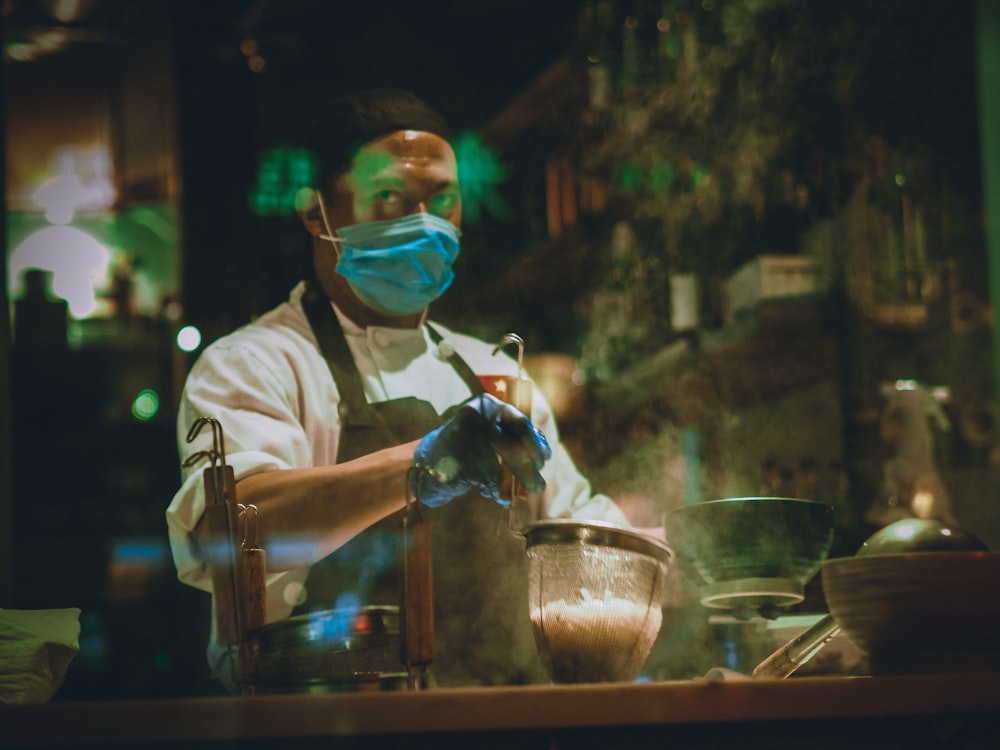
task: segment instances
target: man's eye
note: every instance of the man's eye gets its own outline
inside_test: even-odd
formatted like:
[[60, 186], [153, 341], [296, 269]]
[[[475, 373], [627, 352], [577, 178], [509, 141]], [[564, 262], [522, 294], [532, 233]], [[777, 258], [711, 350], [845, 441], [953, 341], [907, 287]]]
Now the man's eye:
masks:
[[429, 203], [429, 212], [439, 216], [446, 216], [454, 210], [457, 202], [457, 198], [454, 194], [443, 193], [433, 196]]
[[401, 195], [398, 190], [387, 189], [375, 192], [375, 200], [384, 205], [394, 205], [398, 203], [402, 200]]

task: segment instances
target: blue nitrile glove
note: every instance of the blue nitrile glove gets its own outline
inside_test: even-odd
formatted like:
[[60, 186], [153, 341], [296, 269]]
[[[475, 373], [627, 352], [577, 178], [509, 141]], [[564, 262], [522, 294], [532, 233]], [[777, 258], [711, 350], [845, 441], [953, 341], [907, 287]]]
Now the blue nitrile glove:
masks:
[[482, 394], [473, 397], [461, 405], [456, 414], [421, 440], [414, 454], [414, 466], [422, 471], [413, 472], [411, 486], [412, 493], [427, 506], [434, 507], [443, 505], [455, 497], [473, 489], [505, 506], [509, 501], [499, 496], [500, 464], [501, 460], [529, 492], [543, 492], [546, 484], [539, 471], [552, 454], [545, 437], [521, 411], [489, 394]]

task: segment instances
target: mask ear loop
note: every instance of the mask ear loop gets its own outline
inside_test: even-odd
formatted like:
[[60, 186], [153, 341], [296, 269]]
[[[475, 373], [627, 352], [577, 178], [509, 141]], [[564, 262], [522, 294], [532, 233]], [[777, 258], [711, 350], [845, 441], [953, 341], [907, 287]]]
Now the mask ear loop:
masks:
[[323, 224], [326, 234], [319, 234], [319, 238], [329, 241], [334, 247], [339, 258], [339, 253], [340, 239], [335, 236], [330, 226], [324, 203], [322, 193], [318, 190], [314, 190], [317, 199]]

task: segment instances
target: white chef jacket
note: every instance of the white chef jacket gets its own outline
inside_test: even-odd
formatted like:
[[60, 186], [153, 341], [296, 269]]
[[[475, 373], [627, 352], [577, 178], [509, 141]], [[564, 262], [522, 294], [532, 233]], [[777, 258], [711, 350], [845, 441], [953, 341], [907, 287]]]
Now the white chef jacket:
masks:
[[[212, 432], [206, 427], [192, 443], [185, 442], [190, 426], [201, 417], [217, 419], [223, 430], [226, 463], [233, 468], [236, 480], [256, 473], [282, 469], [336, 464], [341, 428], [340, 395], [300, 303], [306, 286], [300, 282], [292, 291], [288, 301], [206, 347], [189, 372], [179, 406], [177, 425], [180, 458], [211, 448]], [[361, 328], [336, 311], [362, 380], [367, 400], [371, 403], [412, 396], [429, 402], [439, 414], [472, 395], [447, 358], [455, 351], [479, 375], [516, 375], [517, 363], [504, 353], [493, 354], [494, 346], [433, 323], [444, 339], [434, 345], [425, 328], [403, 329], [380, 327]], [[533, 393], [532, 422], [548, 439], [553, 455], [541, 472], [546, 482], [543, 516], [628, 523], [623, 513], [607, 495], [595, 494], [561, 443], [551, 407], [537, 387]], [[182, 469], [182, 483], [165, 512], [170, 543], [180, 581], [211, 592], [211, 576], [193, 543], [193, 530], [205, 507], [203, 470], [206, 462]], [[309, 571], [309, 567], [267, 575], [266, 612], [268, 624], [289, 617]], [[215, 642], [214, 619], [208, 658], [214, 669], [229, 651]]]

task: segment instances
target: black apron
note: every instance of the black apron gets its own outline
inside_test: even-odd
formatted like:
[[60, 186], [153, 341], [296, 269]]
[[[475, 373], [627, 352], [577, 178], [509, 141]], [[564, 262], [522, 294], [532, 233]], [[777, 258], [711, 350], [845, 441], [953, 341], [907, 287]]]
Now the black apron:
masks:
[[[523, 540], [510, 534], [508, 512], [493, 501], [471, 492], [439, 508], [424, 508], [421, 514], [431, 522], [435, 602], [434, 660], [431, 676], [438, 685], [491, 684], [516, 684], [545, 681], [536, 653], [527, 614], [527, 568]], [[371, 404], [366, 399], [361, 378], [336, 315], [317, 281], [309, 280], [301, 303], [341, 396], [339, 411], [342, 423], [337, 464], [420, 438], [440, 425], [457, 405], [440, 416], [427, 401], [409, 397]], [[399, 567], [402, 533], [402, 510], [386, 517], [311, 567], [305, 586], [305, 600], [294, 608], [292, 616], [349, 602], [361, 605], [396, 605], [400, 602]], [[448, 360], [474, 395], [485, 390], [467, 363], [455, 353]], [[431, 326], [427, 327], [432, 340], [438, 344], [443, 337]]]

